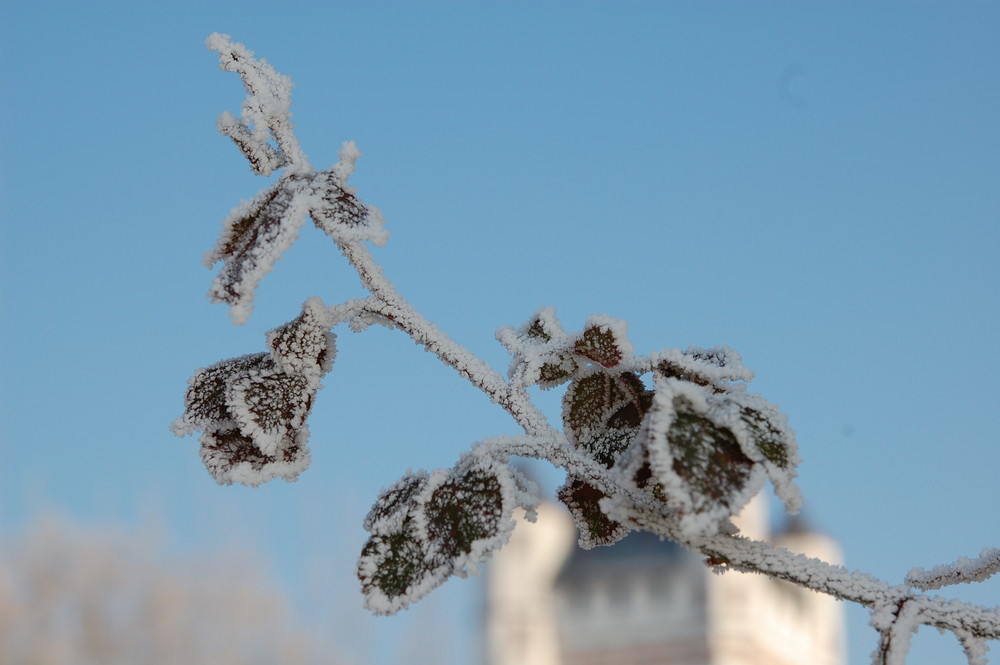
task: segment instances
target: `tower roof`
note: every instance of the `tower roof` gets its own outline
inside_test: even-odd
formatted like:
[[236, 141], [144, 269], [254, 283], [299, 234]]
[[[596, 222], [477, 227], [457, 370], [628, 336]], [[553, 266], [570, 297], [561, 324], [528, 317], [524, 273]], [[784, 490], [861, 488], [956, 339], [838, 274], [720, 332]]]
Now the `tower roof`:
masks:
[[675, 568], [686, 552], [682, 546], [667, 540], [660, 540], [658, 536], [644, 531], [638, 531], [630, 534], [612, 546], [598, 547], [588, 550], [576, 547], [564, 563], [556, 581], [557, 586], [570, 585], [581, 579], [587, 579], [596, 576], [612, 576], [624, 571], [636, 572], [641, 571], [654, 572], [669, 568]]

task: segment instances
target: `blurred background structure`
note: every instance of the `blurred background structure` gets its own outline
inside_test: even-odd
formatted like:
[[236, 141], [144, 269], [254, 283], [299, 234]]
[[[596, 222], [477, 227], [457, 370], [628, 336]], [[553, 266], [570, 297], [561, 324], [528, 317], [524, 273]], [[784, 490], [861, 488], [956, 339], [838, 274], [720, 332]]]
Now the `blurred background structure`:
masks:
[[[675, 544], [642, 532], [634, 532], [614, 546], [583, 550], [575, 546], [576, 532], [568, 513], [555, 504], [544, 504], [535, 523], [520, 521], [510, 542], [490, 564], [487, 582], [486, 624], [489, 665], [845, 665], [845, 608], [838, 600], [759, 575], [714, 571], [697, 556]], [[771, 532], [764, 493], [746, 507], [737, 522], [743, 534], [833, 563], [841, 563], [841, 551], [830, 538], [808, 529], [801, 518], [793, 520], [782, 530]]]
[[[574, 525], [563, 507], [546, 501], [535, 524], [520, 519], [511, 541], [486, 567], [482, 635], [483, 653], [469, 662], [491, 665], [845, 665], [844, 606], [828, 597], [758, 575], [712, 571], [698, 557], [676, 545], [644, 533], [634, 533], [613, 547], [579, 550]], [[204, 662], [231, 665], [338, 665], [349, 661], [328, 630], [302, 615], [302, 606], [273, 580], [259, 555], [235, 549], [184, 555], [170, 554], [164, 538], [154, 525], [135, 530], [108, 526], [83, 528], [57, 516], [46, 516], [0, 547], [0, 665], [187, 665]], [[737, 522], [743, 533], [837, 564], [840, 551], [831, 539], [806, 528], [799, 518], [772, 534], [764, 494], [749, 505]], [[402, 662], [434, 662], [434, 650], [416, 641]]]

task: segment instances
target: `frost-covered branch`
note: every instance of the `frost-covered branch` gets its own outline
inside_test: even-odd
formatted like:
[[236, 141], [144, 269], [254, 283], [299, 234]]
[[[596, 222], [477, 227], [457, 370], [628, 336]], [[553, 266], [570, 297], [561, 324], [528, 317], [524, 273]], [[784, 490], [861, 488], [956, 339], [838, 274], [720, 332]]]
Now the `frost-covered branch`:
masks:
[[373, 296], [367, 308], [372, 314], [383, 317], [411, 337], [415, 342], [434, 354], [481, 390], [493, 401], [507, 410], [528, 434], [542, 434], [554, 431], [543, 414], [530, 401], [526, 392], [516, 389], [489, 365], [467, 349], [450, 338], [400, 296], [367, 249], [359, 243], [340, 243], [341, 250], [358, 272], [363, 285]]
[[[453, 369], [511, 415], [523, 433], [490, 438], [471, 445], [452, 468], [411, 472], [382, 491], [364, 522], [369, 534], [357, 568], [367, 606], [377, 613], [393, 613], [420, 599], [453, 575], [473, 574], [510, 536], [515, 508], [533, 515], [540, 489], [511, 465], [512, 457], [535, 457], [565, 471], [567, 480], [556, 492], [576, 522], [581, 547], [610, 546], [636, 529], [674, 540], [703, 555], [710, 566], [762, 574], [869, 608], [880, 640], [872, 658], [877, 665], [902, 665], [915, 628], [924, 624], [955, 633], [971, 665], [985, 664], [986, 641], [1000, 638], [1000, 611], [927, 595], [926, 591], [957, 583], [981, 581], [1000, 571], [1000, 549], [984, 549], [979, 558], [912, 572], [898, 585], [740, 536], [730, 520], [769, 482], [789, 513], [795, 513], [803, 501], [794, 482], [800, 460], [797, 443], [783, 412], [747, 387], [754, 375], [730, 348], [668, 348], [640, 355], [633, 347], [624, 322], [605, 315], [590, 316], [579, 330], [566, 331], [551, 307], [540, 308], [520, 327], [502, 327], [495, 335], [511, 356], [506, 377], [446, 334], [407, 301], [384, 274], [367, 245], [383, 246], [388, 237], [380, 210], [361, 201], [348, 181], [361, 154], [352, 142], [344, 142], [337, 164], [323, 171], [310, 167], [291, 125], [291, 81], [227, 36], [215, 34], [208, 39], [224, 70], [238, 72], [248, 93], [240, 119], [224, 113], [218, 124], [261, 176], [285, 167], [277, 181], [233, 210], [225, 220], [218, 244], [204, 259], [209, 267], [222, 263], [208, 296], [227, 305], [236, 324], [249, 318], [256, 287], [309, 219], [331, 238], [356, 272], [367, 296], [328, 306], [311, 297], [296, 318], [266, 334], [266, 351], [224, 360], [194, 373], [185, 396], [185, 411], [171, 427], [178, 436], [201, 431], [201, 456], [217, 482], [258, 485], [278, 477], [294, 481], [309, 463], [307, 416], [337, 353], [333, 329], [343, 323], [358, 334], [377, 324], [402, 332]], [[553, 425], [531, 399], [530, 387], [562, 391], [561, 428]]]
[[997, 608], [983, 607], [917, 592], [906, 585], [890, 585], [869, 575], [790, 551], [772, 544], [726, 533], [700, 538], [688, 538], [660, 514], [622, 508], [609, 501], [606, 506], [609, 513], [637, 528], [643, 528], [664, 537], [677, 541], [706, 556], [709, 563], [720, 568], [761, 574], [867, 607], [872, 611], [871, 625], [880, 633], [880, 643], [872, 657], [875, 664], [898, 665], [903, 663], [913, 632], [921, 625], [952, 631], [960, 641], [972, 665], [985, 662], [986, 640], [1000, 639], [1000, 615]]
[[256, 60], [253, 53], [242, 44], [232, 42], [228, 35], [214, 33], [206, 41], [207, 46], [219, 54], [221, 69], [238, 73], [249, 93], [243, 105], [242, 118], [238, 119], [227, 111], [220, 116], [217, 125], [221, 133], [231, 138], [247, 158], [255, 172], [266, 176], [284, 165], [295, 171], [310, 171], [311, 167], [294, 134], [290, 112], [292, 83], [289, 77], [277, 73], [264, 59]]
[[994, 548], [985, 548], [977, 559], [962, 557], [950, 564], [937, 566], [929, 571], [916, 567], [907, 574], [906, 582], [911, 585], [924, 590], [934, 590], [949, 585], [984, 581], [1000, 571], [1000, 549]]

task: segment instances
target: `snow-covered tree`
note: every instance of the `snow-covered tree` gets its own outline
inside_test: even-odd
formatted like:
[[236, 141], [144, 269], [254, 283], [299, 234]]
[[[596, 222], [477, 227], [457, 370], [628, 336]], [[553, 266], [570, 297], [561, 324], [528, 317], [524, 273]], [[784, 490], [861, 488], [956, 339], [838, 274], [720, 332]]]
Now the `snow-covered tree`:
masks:
[[[217, 247], [205, 257], [209, 267], [222, 263], [209, 294], [214, 301], [227, 304], [236, 323], [247, 321], [257, 284], [296, 237], [307, 216], [330, 237], [356, 271], [368, 296], [328, 307], [314, 297], [306, 302], [299, 317], [267, 334], [267, 351], [223, 361], [196, 373], [187, 389], [185, 413], [172, 425], [178, 436], [201, 430], [201, 456], [217, 482], [256, 485], [278, 477], [293, 481], [309, 464], [306, 419], [323, 376], [332, 369], [336, 351], [332, 329], [343, 323], [357, 334], [376, 324], [403, 332], [454, 369], [512, 417], [523, 433], [476, 442], [450, 469], [411, 472], [380, 494], [364, 522], [370, 536], [362, 551], [357, 572], [368, 608], [377, 613], [392, 614], [429, 593], [452, 575], [466, 576], [506, 542], [514, 525], [512, 514], [519, 506], [531, 515], [539, 500], [539, 488], [510, 465], [512, 455], [544, 460], [565, 471], [566, 481], [556, 493], [577, 521], [580, 547], [610, 546], [635, 529], [649, 531], [699, 552], [712, 567], [760, 573], [868, 607], [880, 639], [872, 661], [886, 665], [903, 663], [912, 633], [922, 624], [954, 633], [972, 665], [985, 663], [986, 641], [1000, 637], [1000, 611], [931, 596], [926, 591], [961, 582], [983, 580], [1000, 570], [1000, 550], [987, 549], [979, 557], [925, 571], [915, 570], [895, 585], [740, 535], [730, 521], [768, 481], [789, 512], [796, 513], [802, 501], [794, 481], [800, 454], [784, 413], [747, 387], [753, 375], [735, 350], [724, 347], [636, 351], [627, 336], [625, 323], [607, 316], [593, 315], [579, 330], [567, 331], [550, 308], [541, 308], [519, 328], [500, 328], [496, 338], [512, 355], [506, 377], [447, 336], [408, 303], [384, 275], [367, 244], [384, 245], [388, 236], [378, 209], [361, 201], [348, 182], [360, 153], [352, 142], [343, 143], [338, 164], [324, 171], [311, 167], [293, 132], [290, 109], [291, 81], [227, 36], [214, 33], [207, 44], [219, 54], [222, 69], [240, 74], [248, 93], [240, 119], [224, 112], [218, 129], [233, 140], [260, 176], [283, 169], [276, 183], [236, 208], [227, 218]], [[563, 390], [561, 422], [554, 426], [533, 402], [528, 387]]]

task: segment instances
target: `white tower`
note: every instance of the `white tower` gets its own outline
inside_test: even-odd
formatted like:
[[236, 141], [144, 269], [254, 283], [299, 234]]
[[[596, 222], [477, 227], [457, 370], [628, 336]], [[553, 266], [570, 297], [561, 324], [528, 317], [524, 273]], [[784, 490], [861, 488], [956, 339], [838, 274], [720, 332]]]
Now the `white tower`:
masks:
[[[844, 623], [842, 606], [830, 597], [762, 576], [731, 571], [718, 576], [705, 566], [697, 555], [646, 533], [635, 533], [613, 546], [586, 551], [577, 548], [571, 519], [559, 505], [543, 504], [536, 524], [520, 521], [509, 542], [489, 565], [487, 587], [487, 636], [489, 665], [842, 665], [844, 661]], [[832, 541], [799, 525], [774, 539], [778, 545], [838, 564], [840, 552]], [[735, 522], [747, 536], [767, 540], [770, 535], [765, 497], [756, 498]]]
[[486, 630], [488, 663], [499, 665], [554, 665], [559, 663], [559, 640], [554, 603], [555, 579], [570, 550], [575, 547], [575, 528], [570, 518], [561, 507], [551, 503], [539, 505], [537, 520], [534, 524], [520, 518], [509, 541], [489, 564], [487, 579]]

